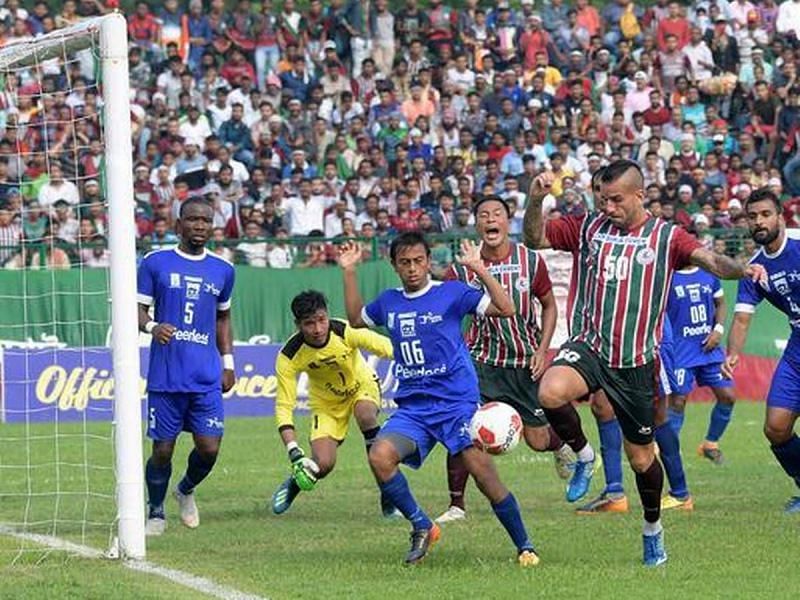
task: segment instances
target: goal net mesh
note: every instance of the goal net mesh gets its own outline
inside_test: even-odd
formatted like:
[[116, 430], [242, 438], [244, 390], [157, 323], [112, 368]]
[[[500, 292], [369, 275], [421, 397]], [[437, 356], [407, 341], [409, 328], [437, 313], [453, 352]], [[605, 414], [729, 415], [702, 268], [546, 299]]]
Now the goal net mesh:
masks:
[[99, 548], [108, 547], [115, 534], [113, 415], [113, 383], [111, 375], [108, 225], [107, 180], [104, 140], [102, 71], [100, 67], [100, 18], [42, 36], [12, 43], [0, 49], [0, 233], [0, 433], [0, 534], [0, 562], [13, 562], [44, 551], [36, 536], [52, 536]]

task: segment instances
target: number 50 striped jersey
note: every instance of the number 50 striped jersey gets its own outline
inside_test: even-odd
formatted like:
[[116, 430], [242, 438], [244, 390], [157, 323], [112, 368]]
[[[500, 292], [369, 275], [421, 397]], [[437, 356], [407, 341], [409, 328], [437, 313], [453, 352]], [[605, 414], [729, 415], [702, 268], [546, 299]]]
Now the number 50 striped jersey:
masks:
[[683, 229], [660, 219], [649, 217], [641, 224], [628, 231], [616, 227], [604, 214], [591, 214], [578, 217], [569, 216], [546, 222], [546, 236], [553, 248], [577, 253], [575, 300], [571, 339], [585, 342], [595, 349], [608, 365], [615, 368], [629, 368], [644, 365], [654, 360], [660, 343], [664, 309], [673, 272], [689, 265], [691, 253], [700, 246], [699, 242]]

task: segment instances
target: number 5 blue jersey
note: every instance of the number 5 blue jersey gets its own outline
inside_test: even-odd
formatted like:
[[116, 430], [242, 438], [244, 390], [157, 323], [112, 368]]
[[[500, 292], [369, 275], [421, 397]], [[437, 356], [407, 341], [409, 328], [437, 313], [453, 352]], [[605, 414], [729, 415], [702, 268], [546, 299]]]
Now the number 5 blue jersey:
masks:
[[800, 233], [795, 230], [786, 230], [783, 246], [774, 254], [768, 254], [762, 246], [750, 261], [751, 264], [761, 264], [767, 271], [768, 281], [763, 284], [747, 279], [740, 280], [735, 311], [753, 313], [757, 305], [765, 299], [782, 312], [788, 316], [792, 332], [783, 356], [796, 368], [800, 368]]
[[398, 404], [422, 403], [427, 400], [443, 400], [461, 403], [476, 403], [480, 400], [477, 376], [461, 330], [462, 319], [469, 314], [482, 316], [490, 303], [488, 295], [459, 281], [431, 282], [419, 292], [408, 293], [401, 289], [386, 290], [362, 310], [362, 318], [369, 326], [385, 326], [393, 343], [395, 362], [394, 375], [399, 384], [395, 399]]
[[710, 352], [703, 351], [703, 342], [713, 330], [715, 323], [715, 299], [724, 295], [720, 280], [712, 274], [698, 268], [693, 268], [674, 272], [666, 309], [667, 315], [672, 325], [675, 368], [686, 368], [724, 362], [724, 352], [719, 346]]
[[211, 253], [193, 256], [174, 248], [154, 251], [144, 257], [138, 270], [138, 303], [155, 306], [155, 320], [160, 323], [168, 323], [176, 326], [176, 332], [168, 344], [163, 345], [153, 340], [151, 345], [148, 375], [148, 390], [164, 392], [207, 392], [221, 387], [221, 363], [216, 341], [217, 310], [229, 310], [234, 282], [234, 268], [230, 263]]

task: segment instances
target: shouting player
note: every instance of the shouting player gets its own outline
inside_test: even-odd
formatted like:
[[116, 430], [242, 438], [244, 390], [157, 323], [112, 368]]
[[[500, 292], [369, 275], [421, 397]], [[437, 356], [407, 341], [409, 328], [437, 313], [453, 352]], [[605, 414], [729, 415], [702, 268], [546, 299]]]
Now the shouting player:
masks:
[[[788, 476], [800, 487], [800, 439], [794, 432], [794, 426], [800, 412], [800, 239], [787, 233], [779, 199], [773, 192], [765, 188], [753, 192], [744, 205], [752, 238], [761, 247], [751, 260], [750, 265], [762, 265], [767, 271], [768, 279], [764, 284], [758, 284], [744, 280], [739, 285], [734, 318], [728, 342], [727, 357], [723, 366], [723, 373], [730, 378], [739, 361], [752, 316], [758, 304], [764, 299], [788, 316], [791, 329], [791, 335], [773, 377], [768, 395], [764, 432], [771, 445], [772, 452]], [[789, 500], [786, 506], [786, 513], [800, 513], [800, 493]]]
[[582, 294], [581, 327], [573, 327], [570, 341], [566, 342], [540, 382], [540, 400], [553, 427], [577, 454], [575, 471], [567, 490], [567, 500], [573, 502], [587, 493], [593, 472], [596, 454], [582, 432], [579, 416], [571, 403], [598, 389], [603, 389], [613, 407], [623, 433], [625, 450], [634, 472], [644, 512], [643, 543], [645, 565], [656, 566], [667, 560], [660, 517], [663, 470], [655, 456], [653, 438], [655, 424], [652, 392], [657, 349], [660, 342], [665, 299], [673, 271], [694, 263], [727, 279], [761, 275], [762, 269], [743, 267], [731, 259], [705, 249], [684, 230], [648, 214], [643, 205], [645, 195], [641, 168], [632, 161], [621, 160], [610, 164], [601, 174], [602, 213], [550, 220], [544, 233], [541, 204], [554, 179], [550, 172], [538, 176], [525, 214], [526, 239], [532, 239], [535, 247], [548, 247], [579, 252], [576, 294]]
[[[189, 454], [186, 472], [173, 493], [179, 504], [181, 520], [188, 528], [196, 528], [200, 521], [193, 491], [210, 473], [217, 459], [224, 428], [224, 418], [222, 394], [235, 384], [230, 306], [235, 274], [232, 264], [204, 249], [212, 231], [213, 209], [204, 200], [193, 198], [182, 203], [176, 228], [181, 240], [177, 248], [157, 250], [145, 256], [139, 268], [138, 277], [139, 328], [152, 335], [148, 373], [148, 435], [153, 441], [151, 457], [147, 461], [145, 475], [148, 492], [149, 511], [146, 527], [147, 535], [161, 535], [166, 527], [164, 501], [172, 471], [172, 458], [176, 440], [181, 431], [192, 432], [195, 447]], [[154, 305], [154, 321], [148, 314]]]
[[[359, 350], [365, 350], [379, 357], [391, 359], [394, 352], [389, 339], [371, 331], [354, 329], [342, 321], [329, 318], [326, 299], [319, 291], [305, 291], [292, 299], [291, 308], [298, 331], [284, 345], [275, 361], [278, 382], [276, 402], [276, 420], [280, 436], [287, 449], [293, 473], [273, 494], [272, 507], [275, 514], [282, 514], [288, 509], [301, 490], [312, 490], [318, 480], [328, 475], [334, 468], [338, 447], [346, 438], [350, 417], [354, 416], [364, 438], [368, 452], [379, 430], [378, 415], [381, 404], [381, 391], [379, 378]], [[312, 458], [307, 458], [297, 442], [292, 415], [297, 399], [297, 377], [304, 372], [308, 375], [312, 428], [310, 439]], [[395, 510], [391, 503], [382, 498], [382, 509], [385, 517], [394, 517]]]
[[469, 473], [490, 502], [495, 513], [516, 546], [520, 566], [533, 566], [539, 561], [525, 529], [516, 499], [501, 482], [490, 456], [474, 447], [469, 434], [469, 425], [480, 399], [477, 376], [461, 332], [461, 324], [464, 316], [491, 317], [512, 317], [515, 313], [514, 304], [499, 282], [491, 275], [474, 244], [463, 241], [459, 263], [475, 272], [486, 292], [457, 281], [435, 282], [430, 280], [430, 247], [421, 233], [407, 232], [394, 239], [390, 248], [391, 261], [402, 283], [402, 288], [386, 290], [365, 307], [358, 291], [356, 268], [361, 256], [359, 244], [346, 243], [338, 259], [343, 270], [346, 308], [350, 324], [355, 327], [380, 326], [388, 330], [394, 349], [395, 362], [394, 373], [398, 386], [395, 398], [398, 407], [383, 426], [369, 453], [369, 462], [383, 492], [412, 525], [411, 547], [405, 558], [406, 564], [414, 564], [423, 559], [440, 535], [440, 529], [417, 504], [399, 467], [401, 462], [418, 469], [437, 442], [442, 443], [450, 454], [460, 454]]
[[[468, 335], [471, 354], [477, 371], [482, 402], [499, 401], [513, 406], [522, 417], [524, 438], [530, 448], [536, 451], [553, 451], [557, 470], [562, 479], [569, 478], [574, 457], [571, 450], [548, 425], [537, 398], [537, 382], [546, 366], [546, 354], [556, 326], [557, 308], [546, 264], [538, 253], [510, 240], [509, 235], [510, 209], [499, 196], [484, 196], [475, 206], [476, 229], [481, 238], [480, 253], [484, 264], [510, 294], [518, 311], [512, 318], [485, 317], [473, 319]], [[459, 456], [448, 455], [447, 464], [450, 507], [435, 521], [442, 523], [465, 518], [464, 492], [469, 474]], [[462, 266], [453, 265], [446, 278], [460, 280], [479, 289], [481, 284], [476, 273]], [[537, 317], [536, 300], [541, 306], [541, 328]]]
[[712, 411], [705, 440], [697, 451], [715, 464], [722, 464], [723, 456], [718, 444], [730, 420], [735, 400], [732, 391], [732, 381], [722, 376], [721, 368], [725, 354], [719, 346], [723, 335], [726, 312], [724, 293], [719, 279], [713, 275], [696, 267], [679, 270], [674, 274], [667, 306], [667, 312], [672, 323], [675, 342], [675, 374], [677, 385], [671, 398], [670, 420], [673, 427], [679, 435], [683, 424], [686, 398], [696, 383], [700, 386], [710, 386], [716, 398], [716, 403]]

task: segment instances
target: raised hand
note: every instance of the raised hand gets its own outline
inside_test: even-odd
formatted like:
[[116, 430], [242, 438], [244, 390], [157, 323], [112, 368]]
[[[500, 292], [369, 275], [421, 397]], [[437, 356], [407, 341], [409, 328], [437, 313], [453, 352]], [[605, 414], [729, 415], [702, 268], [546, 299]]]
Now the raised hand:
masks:
[[555, 181], [555, 177], [552, 172], [545, 171], [532, 180], [529, 190], [529, 196], [534, 199], [541, 199], [551, 192], [552, 185]]
[[480, 252], [480, 246], [476, 245], [472, 240], [462, 240], [460, 246], [460, 253], [456, 258], [457, 262], [473, 271], [477, 271], [484, 268], [484, 264]]
[[339, 247], [338, 264], [344, 270], [354, 269], [356, 265], [358, 265], [362, 257], [362, 249], [359, 243], [351, 241], [347, 241]]

